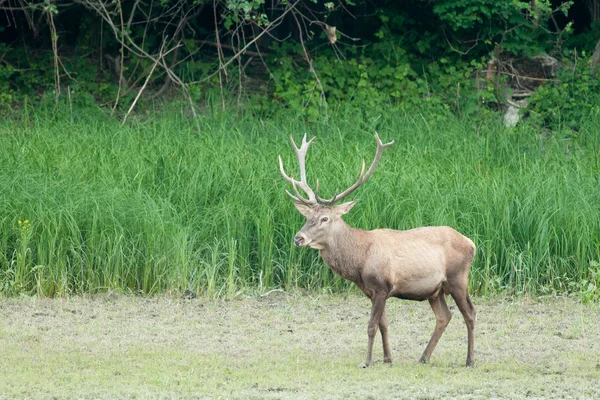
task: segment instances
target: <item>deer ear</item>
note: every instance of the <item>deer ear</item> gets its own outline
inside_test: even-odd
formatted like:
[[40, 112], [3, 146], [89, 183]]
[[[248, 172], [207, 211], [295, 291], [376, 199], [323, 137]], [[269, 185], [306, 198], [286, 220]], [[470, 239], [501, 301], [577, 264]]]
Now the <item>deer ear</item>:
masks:
[[311, 207], [301, 203], [295, 202], [294, 204], [296, 208], [303, 216], [308, 217], [308, 215], [312, 212], [312, 208]]
[[354, 206], [358, 201], [359, 200], [353, 200], [355, 201], [343, 203], [339, 205], [334, 207], [334, 210], [337, 215], [343, 215], [349, 212]]

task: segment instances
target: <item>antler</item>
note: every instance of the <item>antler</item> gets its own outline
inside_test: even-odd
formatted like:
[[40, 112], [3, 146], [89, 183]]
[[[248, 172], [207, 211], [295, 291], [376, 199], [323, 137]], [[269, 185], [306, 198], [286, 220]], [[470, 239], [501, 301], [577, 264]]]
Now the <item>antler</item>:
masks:
[[337, 189], [334, 196], [330, 199], [322, 199], [318, 193], [318, 181], [317, 179], [316, 194], [316, 200], [318, 204], [326, 205], [328, 206], [347, 197], [351, 193], [362, 184], [368, 180], [376, 168], [378, 164], [384, 149], [392, 145], [394, 141], [384, 144], [381, 141], [376, 131], [375, 135], [377, 143], [377, 149], [375, 157], [371, 165], [365, 175], [365, 162], [363, 161], [359, 179], [351, 186], [339, 195], [337, 193]]
[[[306, 169], [305, 160], [308, 148], [314, 139], [314, 137], [307, 142], [305, 132], [300, 149], [297, 147], [291, 135], [290, 140], [293, 146], [298, 159], [298, 161], [300, 168], [300, 181], [297, 181], [286, 174], [283, 167], [281, 156], [278, 156], [279, 160], [280, 171], [283, 176], [288, 182], [292, 183], [296, 196], [292, 194], [286, 189], [286, 193], [294, 200], [310, 206], [318, 205], [316, 196], [312, 189], [309, 186], [306, 179]], [[298, 188], [302, 189], [308, 197], [307, 199], [300, 195]]]
[[[283, 176], [288, 182], [292, 183], [296, 195], [291, 194], [287, 189], [286, 192], [293, 200], [312, 206], [319, 204], [329, 206], [343, 199], [353, 192], [353, 191], [370, 178], [378, 164], [384, 149], [392, 145], [394, 141], [384, 144], [383, 145], [376, 131], [377, 149], [374, 160], [365, 174], [365, 162], [363, 161], [359, 179], [351, 186], [342, 193], [338, 195], [337, 190], [334, 196], [330, 199], [323, 199], [318, 195], [319, 183], [317, 178], [315, 193], [309, 186], [306, 179], [306, 167], [305, 160], [308, 148], [314, 139], [314, 136], [308, 143], [306, 140], [306, 132], [303, 138], [302, 143], [300, 148], [297, 147], [292, 137], [290, 139], [297, 156], [300, 168], [300, 182], [288, 176], [284, 170], [281, 156], [278, 156], [279, 160], [280, 171]], [[304, 191], [308, 198], [303, 197], [298, 190], [298, 188]]]

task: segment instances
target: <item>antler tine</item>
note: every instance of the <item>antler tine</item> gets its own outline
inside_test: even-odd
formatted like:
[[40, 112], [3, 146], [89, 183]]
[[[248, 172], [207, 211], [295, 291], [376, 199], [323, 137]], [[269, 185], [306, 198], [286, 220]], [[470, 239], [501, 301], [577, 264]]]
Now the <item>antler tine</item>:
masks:
[[286, 189], [285, 190], [286, 194], [290, 197], [295, 201], [297, 202], [301, 202], [301, 200], [297, 197], [292, 194]]
[[[306, 169], [305, 160], [309, 146], [314, 141], [315, 137], [311, 138], [308, 142], [306, 140], [307, 134], [305, 133], [302, 140], [300, 149], [298, 148], [294, 141], [292, 136], [290, 134], [290, 139], [291, 141], [298, 159], [300, 168], [300, 183], [305, 183], [308, 188], [308, 184], [306, 182]], [[305, 192], [307, 190], [301, 187]], [[307, 191], [308, 196], [310, 197], [310, 195]]]
[[308, 205], [312, 204], [310, 199], [307, 199], [302, 196], [298, 190], [296, 183], [296, 181], [293, 181], [292, 184], [294, 190], [296, 194], [297, 195], [293, 198], [296, 200]]
[[[322, 199], [319, 195], [319, 180], [317, 179], [316, 183], [316, 187], [315, 194], [317, 201], [320, 204], [329, 205], [335, 203], [336, 200], [338, 195], [338, 189], [336, 189], [335, 193], [332, 199], [326, 200]], [[364, 165], [363, 168], [364, 170]]]
[[376, 153], [374, 159], [367, 172], [364, 172], [365, 168], [365, 163], [363, 159], [361, 171], [358, 179], [355, 183], [343, 192], [337, 196], [337, 190], [335, 196], [328, 200], [323, 199], [318, 196], [318, 190], [316, 198], [318, 203], [326, 205], [331, 205], [336, 202], [342, 200], [350, 194], [363, 183], [367, 181], [373, 173], [378, 165], [380, 159], [384, 149], [394, 144], [394, 141], [388, 142], [390, 143], [383, 144], [379, 137], [376, 131], [375, 136], [377, 144], [377, 148]]
[[384, 144], [382, 142], [379, 137], [377, 132], [375, 132], [375, 135], [377, 142], [379, 148], [380, 146], [384, 149], [394, 144], [394, 140], [391, 141], [391, 142]]
[[[306, 139], [307, 135], [305, 132], [301, 145], [299, 149], [295, 142], [290, 134], [290, 140], [297, 156], [300, 169], [300, 181], [297, 181], [285, 173], [281, 156], [279, 158], [280, 171], [283, 176], [288, 182], [292, 183], [296, 196], [292, 195], [287, 189], [286, 192], [293, 200], [309, 205], [316, 205], [317, 203], [316, 197], [313, 191], [308, 185], [306, 177], [306, 166], [305, 162], [308, 148], [315, 138], [314, 137], [307, 141]], [[305, 192], [308, 198], [303, 197], [299, 192], [298, 188]]]
[[295, 193], [296, 191], [296, 196], [295, 196], [286, 189], [285, 191], [294, 201], [301, 202], [305, 204], [310, 204], [310, 201], [302, 196], [300, 194], [298, 190], [294, 181], [292, 179], [292, 183]]

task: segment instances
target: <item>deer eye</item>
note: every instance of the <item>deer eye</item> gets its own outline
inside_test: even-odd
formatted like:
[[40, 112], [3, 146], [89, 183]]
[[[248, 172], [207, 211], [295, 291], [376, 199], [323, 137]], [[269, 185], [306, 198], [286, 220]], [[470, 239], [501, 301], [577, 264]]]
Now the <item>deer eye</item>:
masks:
[[330, 219], [327, 217], [323, 217], [321, 220], [321, 222], [326, 222]]

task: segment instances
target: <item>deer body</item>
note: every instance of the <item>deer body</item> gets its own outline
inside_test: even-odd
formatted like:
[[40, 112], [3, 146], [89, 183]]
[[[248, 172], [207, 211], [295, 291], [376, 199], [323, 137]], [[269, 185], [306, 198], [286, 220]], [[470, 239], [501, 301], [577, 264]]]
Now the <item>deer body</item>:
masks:
[[[368, 231], [352, 228], [342, 221], [342, 227], [324, 243], [312, 243], [308, 246], [318, 249], [323, 260], [334, 272], [343, 278], [353, 282], [370, 298], [368, 281], [381, 281], [388, 292], [386, 296], [412, 300], [426, 300], [439, 290], [447, 280], [448, 272], [452, 278], [461, 271], [460, 266], [470, 262], [476, 249], [471, 240], [449, 227], [427, 227], [401, 231], [386, 229], [379, 229]], [[446, 260], [457, 260], [458, 262], [447, 264]]]
[[[308, 146], [312, 141], [303, 140], [302, 149], [295, 147], [301, 167], [301, 181], [295, 181], [284, 173], [280, 158], [281, 171], [286, 179], [292, 182], [297, 196], [287, 193], [296, 200], [295, 207], [307, 218], [306, 223], [294, 238], [295, 245], [299, 247], [311, 247], [318, 250], [323, 260], [332, 270], [343, 278], [352, 281], [372, 302], [368, 331], [369, 344], [365, 366], [372, 365], [372, 351], [375, 334], [379, 329], [382, 337], [384, 352], [384, 363], [392, 361], [387, 331], [386, 300], [391, 297], [419, 301], [428, 300], [436, 317], [436, 327], [420, 361], [427, 362], [452, 316], [445, 302], [445, 296], [449, 294], [453, 297], [466, 322], [468, 334], [467, 366], [473, 365], [474, 326], [476, 313], [468, 294], [468, 275], [475, 252], [475, 246], [472, 241], [450, 227], [424, 227], [402, 231], [387, 229], [378, 229], [369, 231], [353, 228], [346, 224], [341, 217], [352, 209], [356, 201], [333, 206], [334, 202], [344, 197], [365, 181], [374, 170], [384, 148], [392, 144], [383, 145], [377, 136], [378, 148], [375, 160], [365, 175], [364, 165], [358, 182], [339, 196], [335, 196], [330, 200], [322, 200], [317, 193], [312, 192], [306, 183], [304, 160]], [[305, 200], [298, 192], [298, 186], [309, 195]]]

